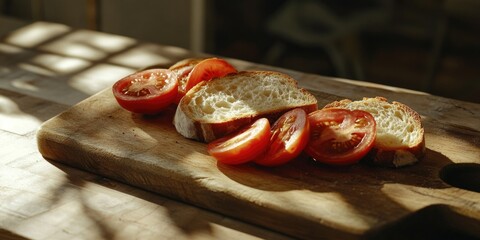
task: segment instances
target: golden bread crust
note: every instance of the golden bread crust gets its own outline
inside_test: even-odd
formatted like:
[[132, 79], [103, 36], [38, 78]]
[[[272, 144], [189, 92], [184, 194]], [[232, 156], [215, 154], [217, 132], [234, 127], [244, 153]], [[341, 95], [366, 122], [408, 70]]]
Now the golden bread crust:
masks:
[[[361, 107], [363, 103], [370, 102], [376, 103], [380, 106], [390, 105], [399, 109], [406, 113], [406, 117], [412, 120], [413, 126], [410, 127], [415, 130], [418, 136], [418, 137], [414, 139], [405, 146], [389, 146], [389, 144], [380, 142], [376, 142], [373, 148], [364, 159], [364, 161], [377, 165], [393, 167], [399, 167], [413, 164], [419, 161], [425, 154], [425, 142], [424, 129], [421, 122], [421, 116], [414, 110], [402, 103], [394, 101], [390, 104], [386, 98], [377, 96], [378, 97], [370, 98], [365, 97], [361, 100], [355, 102], [349, 99], [344, 99], [327, 104], [324, 108], [341, 108], [366, 110]], [[378, 115], [374, 112], [370, 112], [378, 121]], [[379, 127], [377, 123], [377, 128]]]
[[[296, 81], [287, 75], [278, 72], [262, 71], [244, 71], [235, 73], [222, 77], [223, 81], [234, 81], [239, 77], [255, 77], [260, 75], [267, 77], [276, 77], [281, 78], [294, 88], [295, 88], [308, 98], [308, 101], [301, 105], [295, 106], [282, 105], [281, 107], [269, 109], [268, 111], [264, 111], [245, 114], [240, 114], [233, 116], [226, 120], [217, 121], [212, 119], [198, 119], [192, 116], [195, 115], [189, 107], [189, 103], [192, 101], [192, 96], [201, 89], [205, 87], [210, 81], [206, 81], [198, 84], [187, 93], [179, 103], [174, 119], [174, 123], [178, 132], [185, 137], [194, 139], [205, 142], [209, 142], [233, 132], [248, 124], [253, 122], [259, 118], [266, 117], [272, 122], [284, 113], [296, 107], [302, 108], [308, 113], [318, 109], [316, 97], [304, 89], [299, 89]], [[214, 78], [212, 81], [217, 81]]]

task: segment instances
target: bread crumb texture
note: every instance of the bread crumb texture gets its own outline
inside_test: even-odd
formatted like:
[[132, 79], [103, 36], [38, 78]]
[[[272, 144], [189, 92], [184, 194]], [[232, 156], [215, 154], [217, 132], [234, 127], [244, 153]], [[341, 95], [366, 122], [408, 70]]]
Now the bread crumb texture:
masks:
[[305, 105], [307, 103], [311, 103], [313, 95], [307, 94], [301, 89], [297, 87], [296, 81], [286, 75], [279, 73], [268, 72], [252, 73], [246, 72], [217, 79], [204, 84], [191, 95], [187, 107], [193, 118], [202, 121], [215, 122], [219, 122], [251, 116], [254, 116], [260, 113], [270, 112], [282, 109]]
[[357, 109], [366, 111], [372, 114], [376, 121], [377, 125], [377, 131], [376, 146], [386, 148], [397, 148], [415, 146], [418, 142], [418, 140], [423, 138], [423, 129], [420, 122], [420, 115], [405, 105], [398, 103], [389, 103], [386, 101], [380, 101], [376, 98], [367, 98], [361, 101], [354, 101], [347, 104], [345, 108], [352, 110]]

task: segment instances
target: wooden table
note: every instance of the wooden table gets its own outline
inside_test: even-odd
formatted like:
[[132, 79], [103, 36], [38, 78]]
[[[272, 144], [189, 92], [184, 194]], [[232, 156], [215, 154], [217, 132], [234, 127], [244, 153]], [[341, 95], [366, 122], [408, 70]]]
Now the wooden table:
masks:
[[[0, 238], [13, 239], [206, 239], [290, 239], [290, 236], [204, 209], [200, 208], [106, 178], [57, 163], [46, 161], [38, 151], [36, 143], [36, 131], [42, 123], [92, 95], [110, 86], [118, 79], [133, 71], [155, 64], [167, 66], [181, 59], [199, 55], [179, 48], [142, 42], [129, 38], [84, 30], [73, 29], [59, 24], [37, 22], [13, 31], [0, 42], [0, 185]], [[409, 105], [420, 113], [423, 119], [427, 121], [426, 141], [441, 133], [427, 130], [432, 124], [458, 126], [458, 130], [445, 147], [444, 141], [427, 141], [427, 148], [435, 150], [454, 163], [480, 163], [480, 105], [429, 95], [424, 93], [364, 82], [324, 77], [232, 59], [227, 59], [240, 70], [261, 69], [281, 71], [291, 75], [299, 81], [301, 86], [321, 93], [320, 106], [340, 97], [359, 99], [365, 96], [383, 96]], [[480, 202], [480, 194], [460, 189], [459, 193], [464, 194], [473, 202]], [[460, 148], [464, 150], [461, 156], [452, 155], [448, 148]], [[480, 216], [480, 211], [473, 211], [467, 215], [476, 217]], [[461, 134], [472, 138], [462, 138]], [[476, 204], [472, 209], [480, 209]]]

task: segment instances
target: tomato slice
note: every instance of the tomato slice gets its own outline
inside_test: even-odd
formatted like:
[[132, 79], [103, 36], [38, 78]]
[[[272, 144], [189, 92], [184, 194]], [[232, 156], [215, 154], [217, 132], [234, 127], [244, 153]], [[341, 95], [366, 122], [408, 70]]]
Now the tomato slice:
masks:
[[264, 155], [254, 161], [258, 164], [266, 166], [275, 166], [283, 164], [297, 157], [304, 149], [308, 141], [310, 132], [309, 127], [309, 123], [306, 112], [300, 108], [296, 108], [285, 113], [274, 123], [271, 129], [271, 134], [270, 143]]
[[270, 122], [265, 118], [261, 118], [237, 132], [222, 138], [210, 142], [207, 146], [207, 150], [211, 156], [215, 158], [220, 162], [227, 164], [240, 164], [248, 162], [256, 158], [265, 151], [266, 148], [269, 143], [270, 135]]
[[373, 146], [376, 136], [376, 123], [372, 115], [367, 112], [359, 110], [333, 109], [326, 109], [318, 110], [309, 114], [308, 119], [310, 123], [310, 139], [304, 151], [317, 161], [322, 163], [334, 165], [349, 165], [357, 162], [367, 154]]
[[210, 58], [203, 60], [196, 64], [193, 69], [189, 72], [187, 81], [184, 85], [180, 85], [179, 92], [182, 97], [192, 88], [200, 82], [210, 80], [217, 77], [222, 77], [228, 74], [237, 72], [237, 70], [225, 60], [217, 58]]
[[132, 112], [146, 114], [154, 114], [158, 113], [173, 103], [178, 93], [178, 85], [176, 75], [171, 71], [167, 69], [149, 69], [132, 74], [121, 79], [113, 85], [112, 90], [115, 97], [120, 106]]
[[183, 96], [185, 95], [185, 87], [190, 73], [196, 65], [204, 59], [200, 58], [188, 58], [190, 59], [185, 59], [176, 63], [169, 68], [170, 70], [174, 71], [177, 75], [178, 87], [179, 93], [175, 99], [175, 103], [178, 104]]

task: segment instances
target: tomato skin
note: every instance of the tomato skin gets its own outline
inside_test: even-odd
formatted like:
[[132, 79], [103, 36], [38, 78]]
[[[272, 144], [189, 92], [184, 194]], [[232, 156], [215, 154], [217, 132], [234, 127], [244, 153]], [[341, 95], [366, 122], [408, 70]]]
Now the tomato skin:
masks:
[[177, 78], [178, 76], [177, 80], [179, 84], [178, 87], [178, 93], [176, 97], [175, 102], [177, 104], [179, 104], [180, 101], [186, 93], [185, 87], [186, 83], [188, 80], [189, 75], [193, 69], [195, 65], [189, 65], [191, 66], [186, 66], [181, 68], [175, 71], [178, 73]]
[[178, 94], [175, 103], [178, 104], [183, 97], [189, 90], [202, 81], [207, 81], [217, 77], [221, 77], [226, 75], [230, 73], [234, 73], [238, 71], [225, 60], [218, 58], [208, 58], [204, 59], [200, 58], [193, 58], [191, 59], [186, 59], [179, 62], [170, 67], [169, 69], [177, 73], [178, 81], [179, 82], [178, 89]]
[[113, 94], [120, 106], [129, 111], [142, 114], [156, 114], [163, 110], [173, 103], [178, 93], [178, 84], [176, 75], [171, 71], [167, 69], [149, 69], [129, 75], [117, 81], [112, 87]]
[[376, 123], [372, 115], [367, 112], [359, 110], [333, 109], [326, 109], [318, 110], [309, 114], [308, 118], [310, 123], [310, 140], [304, 151], [315, 160], [319, 162], [331, 165], [348, 165], [356, 163], [370, 151], [374, 144], [376, 136]]
[[204, 58], [188, 58], [190, 59], [185, 59], [178, 62], [171, 66], [169, 69], [173, 71], [177, 74], [178, 88], [179, 93], [178, 93], [176, 98], [174, 103], [178, 104], [183, 96], [185, 95], [185, 86], [188, 79], [190, 73], [197, 64], [206, 59]]
[[225, 164], [229, 164], [233, 165], [245, 163], [253, 160], [263, 153], [269, 143], [270, 135], [270, 122], [265, 118], [261, 118], [239, 131], [222, 138], [210, 142], [207, 146], [208, 153], [220, 162]]
[[181, 96], [185, 95], [189, 90], [199, 83], [203, 81], [207, 81], [218, 77], [222, 77], [228, 74], [238, 72], [233, 66], [223, 59], [217, 58], [209, 58], [201, 61], [197, 64], [191, 70], [188, 74], [188, 78], [184, 86], [180, 86], [179, 92]]
[[270, 143], [265, 153], [254, 162], [260, 165], [267, 166], [276, 166], [287, 163], [298, 156], [305, 148], [308, 142], [310, 131], [309, 123], [306, 112], [302, 109], [296, 108], [285, 113], [272, 125]]

